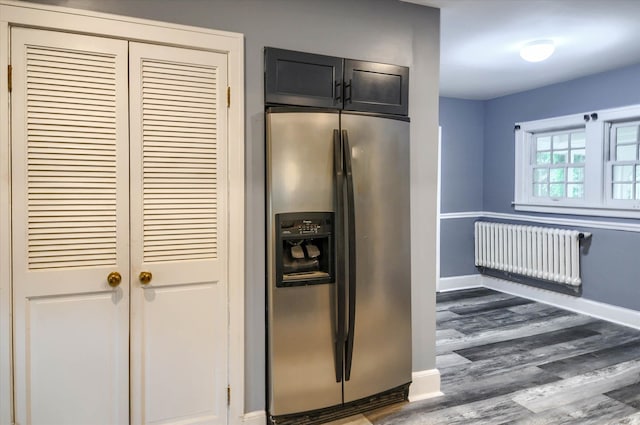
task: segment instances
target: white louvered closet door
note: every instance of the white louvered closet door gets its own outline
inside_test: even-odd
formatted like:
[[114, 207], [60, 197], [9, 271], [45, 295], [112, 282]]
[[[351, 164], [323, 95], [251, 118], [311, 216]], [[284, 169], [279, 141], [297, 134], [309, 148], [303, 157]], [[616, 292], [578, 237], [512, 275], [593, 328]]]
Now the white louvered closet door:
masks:
[[[14, 28], [11, 32], [11, 57], [13, 69], [12, 114], [12, 181], [14, 360], [16, 422], [21, 424], [72, 425], [124, 424], [128, 422], [129, 367], [128, 363], [129, 323], [128, 180], [127, 43], [123, 41], [28, 29]], [[119, 272], [123, 278], [115, 289], [108, 285], [107, 276], [112, 272]]]
[[[131, 364], [132, 424], [222, 424], [227, 422], [226, 392], [228, 355], [227, 259], [227, 151], [226, 147], [227, 117], [226, 97], [227, 77], [226, 55], [185, 49], [130, 43], [131, 173], [131, 283]], [[146, 284], [139, 279], [142, 272], [151, 273], [151, 280]]]

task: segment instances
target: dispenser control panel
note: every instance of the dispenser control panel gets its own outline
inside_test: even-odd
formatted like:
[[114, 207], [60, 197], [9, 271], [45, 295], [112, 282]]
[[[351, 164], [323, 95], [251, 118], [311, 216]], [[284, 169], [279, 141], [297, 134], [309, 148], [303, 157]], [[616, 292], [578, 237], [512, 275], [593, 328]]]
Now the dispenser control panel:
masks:
[[280, 223], [281, 232], [283, 236], [294, 235], [320, 235], [330, 233], [331, 229], [330, 223], [326, 223], [325, 220], [319, 219], [315, 220], [311, 219], [300, 219], [298, 220], [283, 221]]

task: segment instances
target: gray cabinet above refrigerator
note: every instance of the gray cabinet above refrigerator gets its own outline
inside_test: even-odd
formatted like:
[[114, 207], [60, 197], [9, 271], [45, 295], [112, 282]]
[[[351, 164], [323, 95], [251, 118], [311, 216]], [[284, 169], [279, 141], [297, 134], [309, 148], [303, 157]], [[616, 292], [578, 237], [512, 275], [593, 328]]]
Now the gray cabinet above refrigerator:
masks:
[[267, 47], [265, 51], [265, 104], [270, 105], [283, 105], [306, 106], [407, 116], [408, 112], [408, 98], [409, 68], [401, 66], [322, 55]]

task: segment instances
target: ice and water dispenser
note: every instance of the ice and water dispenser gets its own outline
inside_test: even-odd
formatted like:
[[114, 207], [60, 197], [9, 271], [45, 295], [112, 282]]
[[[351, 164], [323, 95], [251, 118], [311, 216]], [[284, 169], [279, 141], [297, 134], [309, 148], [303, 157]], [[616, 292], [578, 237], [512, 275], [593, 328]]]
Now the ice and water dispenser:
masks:
[[276, 287], [282, 287], [300, 286], [334, 282], [334, 269], [333, 212], [312, 212], [310, 213], [286, 213], [276, 214], [276, 250], [275, 254], [276, 266]]

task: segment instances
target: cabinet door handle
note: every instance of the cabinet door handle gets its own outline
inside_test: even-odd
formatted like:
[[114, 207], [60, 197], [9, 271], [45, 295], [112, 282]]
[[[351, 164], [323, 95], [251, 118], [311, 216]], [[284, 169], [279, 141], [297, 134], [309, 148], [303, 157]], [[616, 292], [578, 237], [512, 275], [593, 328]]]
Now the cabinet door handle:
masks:
[[341, 86], [342, 88], [342, 82], [336, 80], [334, 83], [335, 87], [334, 88], [334, 104], [335, 104], [339, 103], [342, 99], [342, 91]]
[[121, 276], [119, 272], [110, 272], [107, 278], [107, 282], [110, 286], [114, 288], [120, 285], [121, 281]]
[[[345, 84], [345, 102], [353, 103], [352, 102], [352, 80], [350, 79], [348, 84]], [[348, 95], [347, 92], [347, 88], [348, 90]]]
[[152, 274], [153, 273], [144, 271], [139, 273], [139, 281], [142, 283], [140, 284], [146, 285], [150, 283], [152, 278]]

